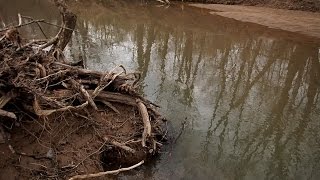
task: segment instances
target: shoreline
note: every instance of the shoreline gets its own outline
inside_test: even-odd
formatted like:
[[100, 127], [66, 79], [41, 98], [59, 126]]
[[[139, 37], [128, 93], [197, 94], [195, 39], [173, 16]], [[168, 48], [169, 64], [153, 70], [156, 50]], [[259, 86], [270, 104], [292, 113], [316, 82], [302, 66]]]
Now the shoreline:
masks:
[[239, 21], [253, 23], [265, 26], [272, 29], [278, 29], [286, 31], [292, 32], [311, 37], [315, 38], [320, 42], [320, 13], [291, 10], [276, 9], [264, 7], [233, 5], [209, 4], [189, 4], [189, 6], [209, 10], [211, 14], [225, 17], [237, 20]]

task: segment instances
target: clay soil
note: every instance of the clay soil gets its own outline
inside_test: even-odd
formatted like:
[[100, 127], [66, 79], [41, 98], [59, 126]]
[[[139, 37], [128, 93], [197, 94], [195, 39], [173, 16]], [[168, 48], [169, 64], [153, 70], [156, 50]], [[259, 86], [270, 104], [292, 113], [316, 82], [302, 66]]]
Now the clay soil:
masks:
[[[66, 113], [59, 115], [51, 116], [43, 119], [26, 115], [17, 127], [12, 128], [10, 132], [10, 141], [6, 144], [0, 144], [0, 179], [14, 180], [15, 179], [66, 179], [71, 176], [78, 174], [86, 174], [127, 167], [137, 163], [144, 159], [148, 158], [148, 149], [141, 150], [141, 143], [138, 139], [141, 134], [143, 125], [137, 108], [119, 104], [113, 104], [117, 109], [121, 110], [121, 114], [116, 113], [112, 110], [108, 108], [103, 109], [100, 113], [93, 113], [93, 110], [80, 113]], [[131, 154], [104, 141], [103, 136], [112, 139], [116, 138], [120, 142], [126, 142], [126, 145], [134, 149], [140, 149], [134, 153]], [[12, 147], [11, 151], [8, 144]], [[12, 150], [16, 151], [13, 154]]]

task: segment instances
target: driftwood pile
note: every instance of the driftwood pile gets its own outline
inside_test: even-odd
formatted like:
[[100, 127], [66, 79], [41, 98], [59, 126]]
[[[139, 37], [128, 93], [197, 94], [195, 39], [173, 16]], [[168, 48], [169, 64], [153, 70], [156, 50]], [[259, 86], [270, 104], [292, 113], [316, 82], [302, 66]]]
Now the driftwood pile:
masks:
[[99, 112], [96, 101], [103, 103], [117, 112], [120, 112], [112, 106], [111, 102], [115, 102], [138, 107], [142, 117], [145, 127], [142, 144], [145, 147], [147, 138], [151, 136], [151, 129], [150, 118], [155, 121], [164, 120], [161, 116], [155, 109], [155, 105], [142, 97], [135, 90], [135, 86], [139, 78], [139, 73], [133, 73], [127, 74], [125, 68], [120, 65], [121, 71], [117, 73], [113, 70], [109, 72], [100, 72], [86, 69], [66, 63], [63, 54], [60, 49], [55, 49], [52, 53], [43, 51], [36, 49], [29, 43], [26, 45], [19, 45], [20, 37], [17, 29], [9, 29], [2, 37], [0, 43], [0, 91], [1, 95], [0, 102], [0, 116], [9, 118], [13, 120], [17, 120], [17, 116], [12, 112], [3, 109], [6, 104], [17, 99], [22, 100], [18, 105], [40, 117], [71, 110], [80, 111], [85, 108], [92, 108]]
[[[157, 106], [144, 98], [135, 90], [139, 80], [139, 73], [127, 73], [124, 67], [120, 65], [109, 72], [101, 72], [85, 69], [81, 66], [81, 62], [76, 64], [69, 63], [63, 55], [63, 50], [70, 38], [75, 25], [76, 17], [68, 10], [64, 4], [59, 1], [55, 1], [62, 14], [64, 24], [60, 26], [60, 31], [56, 36], [48, 40], [34, 40], [30, 42], [25, 41], [19, 34], [19, 28], [26, 25], [44, 22], [43, 20], [31, 20], [28, 23], [22, 24], [19, 18], [19, 25], [5, 29], [0, 32], [0, 124], [1, 136], [9, 144], [6, 134], [8, 130], [2, 125], [10, 123], [19, 124], [26, 117], [22, 114], [31, 114], [38, 118], [50, 121], [50, 117], [55, 115], [64, 116], [64, 114], [76, 114], [84, 118], [90, 119], [87, 112], [94, 114], [98, 114], [106, 108], [110, 109], [120, 115], [122, 110], [114, 106], [114, 103], [129, 106], [135, 108], [140, 115], [141, 125], [140, 131], [136, 132], [140, 137], [133, 140], [141, 145], [139, 149], [128, 146], [116, 137], [102, 137], [105, 141], [105, 143], [122, 149], [130, 153], [141, 150], [151, 153], [157, 152], [157, 147], [161, 145], [158, 135], [163, 135], [162, 127], [164, 119], [156, 110]], [[84, 175], [72, 177], [76, 179], [100, 176], [98, 175]], [[104, 172], [99, 175], [108, 174], [113, 174], [108, 172]], [[138, 165], [143, 164], [142, 160]], [[122, 171], [121, 169], [115, 173]]]

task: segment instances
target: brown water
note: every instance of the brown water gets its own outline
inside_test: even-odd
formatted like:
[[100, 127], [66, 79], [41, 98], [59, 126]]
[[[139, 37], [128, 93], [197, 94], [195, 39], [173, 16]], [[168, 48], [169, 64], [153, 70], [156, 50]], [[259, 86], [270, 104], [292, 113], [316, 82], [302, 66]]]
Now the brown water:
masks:
[[[78, 15], [77, 31], [65, 52], [75, 60], [84, 59], [88, 68], [102, 70], [111, 70], [115, 65], [122, 64], [130, 71], [140, 71], [142, 75], [142, 91], [146, 97], [162, 106], [161, 110], [171, 122], [175, 134], [180, 133], [181, 123], [186, 122], [184, 130], [177, 142], [164, 151], [157, 161], [125, 175], [119, 175], [119, 179], [320, 179], [320, 96], [320, 49], [319, 42], [295, 34], [272, 30], [257, 25], [244, 23], [216, 16], [210, 15], [205, 12], [183, 6], [159, 7], [152, 5], [107, 1], [78, 1], [72, 3], [72, 8]], [[26, 1], [20, 0], [10, 1], [0, 0], [0, 16], [7, 22], [16, 18], [17, 12], [38, 18], [43, 18], [55, 23], [59, 23], [58, 12], [52, 12], [52, 5], [45, 1], [30, 0]], [[53, 34], [57, 30], [49, 26], [45, 29], [48, 34]], [[40, 35], [35, 29], [24, 29], [34, 34]]]

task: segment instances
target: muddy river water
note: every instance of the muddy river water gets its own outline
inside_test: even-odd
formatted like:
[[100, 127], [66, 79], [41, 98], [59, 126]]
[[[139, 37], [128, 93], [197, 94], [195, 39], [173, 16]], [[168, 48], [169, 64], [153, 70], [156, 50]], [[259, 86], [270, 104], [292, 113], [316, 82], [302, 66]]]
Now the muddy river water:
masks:
[[[316, 40], [291, 33], [273, 30], [254, 24], [244, 23], [210, 14], [205, 11], [180, 5], [168, 7], [142, 3], [126, 3], [122, 1], [73, 1], [70, 6], [78, 16], [77, 29], [65, 53], [75, 61], [83, 59], [87, 68], [106, 71], [120, 64], [124, 65], [128, 71], [141, 71], [141, 91], [147, 98], [162, 106], [161, 111], [169, 120], [172, 127], [171, 134], [176, 136], [180, 134], [179, 138], [166, 148], [158, 159], [135, 171], [119, 175], [119, 179], [320, 179], [320, 43]], [[48, 1], [32, 0], [0, 0], [0, 22], [8, 23], [17, 20], [18, 13], [60, 24], [60, 18], [54, 7]], [[22, 31], [36, 38], [43, 37], [36, 27], [27, 27]], [[54, 35], [58, 29], [44, 25], [44, 30], [47, 35]]]

